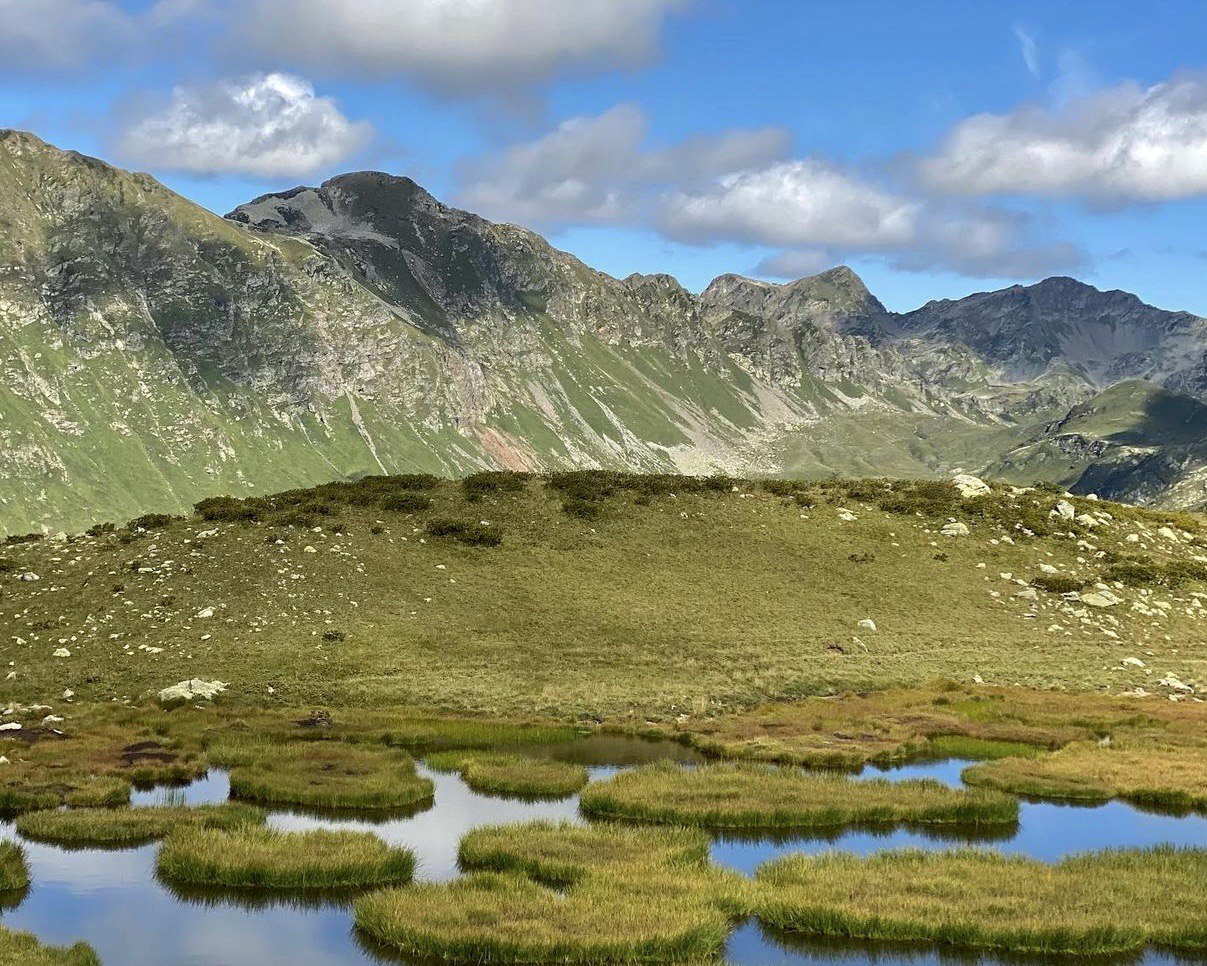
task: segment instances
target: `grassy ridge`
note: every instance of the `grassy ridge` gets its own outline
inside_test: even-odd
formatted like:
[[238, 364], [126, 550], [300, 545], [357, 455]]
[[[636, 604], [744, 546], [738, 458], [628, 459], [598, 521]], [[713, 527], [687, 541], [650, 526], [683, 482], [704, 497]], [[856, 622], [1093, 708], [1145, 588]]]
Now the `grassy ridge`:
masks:
[[25, 859], [24, 852], [18, 844], [5, 841], [0, 843], [0, 893], [13, 892], [25, 889], [30, 883], [29, 871]]
[[608, 780], [588, 785], [581, 797], [582, 812], [592, 818], [720, 828], [802, 828], [865, 824], [920, 823], [930, 824], [999, 825], [1018, 821], [1018, 802], [1004, 795], [954, 789], [933, 780], [887, 781], [883, 780], [855, 781], [844, 777], [740, 763], [688, 768], [659, 764], [624, 772]]
[[449, 885], [384, 890], [357, 901], [356, 923], [371, 936], [412, 956], [455, 961], [605, 963], [698, 961], [714, 957], [723, 947], [741, 900], [742, 881], [708, 866], [706, 837], [683, 830], [592, 828], [537, 824], [479, 829], [464, 838], [459, 858], [470, 874]]
[[76, 847], [128, 847], [158, 840], [176, 829], [187, 827], [214, 829], [229, 829], [263, 822], [266, 814], [260, 809], [239, 803], [184, 807], [87, 808], [30, 812], [18, 817], [14, 826], [20, 834], [32, 840]]
[[[1091, 527], [1050, 517], [1059, 495], [1040, 491], [963, 500], [950, 485], [869, 481], [828, 484], [728, 481], [729, 490], [684, 477], [519, 477], [520, 487], [432, 484], [432, 509], [402, 514], [383, 508], [401, 477], [292, 492], [262, 503], [219, 507], [217, 519], [185, 518], [78, 538], [67, 546], [41, 541], [4, 548], [14, 570], [3, 580], [7, 603], [0, 618], [0, 661], [14, 661], [13, 699], [42, 703], [71, 686], [80, 701], [136, 698], [191, 676], [230, 682], [222, 701], [248, 706], [393, 708], [403, 706], [504, 717], [532, 714], [561, 721], [701, 719], [779, 699], [953, 679], [1117, 692], [1155, 683], [1142, 669], [1118, 663], [1131, 654], [1191, 682], [1207, 674], [1207, 659], [1184, 645], [1202, 636], [1202, 611], [1191, 606], [1198, 577], [1179, 587], [1114, 588], [1124, 604], [1076, 618], [1074, 603], [1028, 586], [1044, 565], [1092, 587], [1111, 567], [1146, 555], [1162, 567], [1202, 552], [1198, 518], [1157, 514], [1101, 502], [1073, 500], [1077, 513], [1109, 513], [1113, 519]], [[473, 546], [426, 530], [432, 520], [488, 525], [503, 538], [499, 546]], [[938, 533], [949, 516], [968, 524], [970, 536], [953, 538]], [[1130, 609], [1151, 588], [1145, 607], [1168, 604], [1157, 618]], [[837, 760], [861, 747], [804, 749]], [[72, 658], [51, 658], [60, 638], [71, 642]], [[1167, 524], [1191, 536], [1170, 541], [1157, 533]], [[590, 506], [593, 520], [566, 511], [565, 504]]]
[[260, 827], [246, 826], [232, 830], [185, 828], [172, 832], [165, 840], [157, 859], [157, 873], [171, 883], [192, 886], [219, 886], [241, 888], [330, 889], [403, 883], [411, 880], [415, 865], [414, 854], [407, 849], [391, 847], [374, 834], [323, 830], [295, 833]]
[[1071, 858], [1054, 865], [994, 853], [967, 850], [941, 853], [914, 851], [882, 853], [866, 859], [843, 853], [786, 857], [762, 866], [755, 877], [760, 890], [757, 914], [762, 922], [775, 928], [818, 936], [897, 941], [925, 941], [964, 947], [996, 948], [1021, 953], [1101, 955], [1135, 952], [1150, 942], [1190, 950], [1207, 949], [1207, 934], [1203, 927], [1207, 912], [1207, 851], [1158, 848], [1150, 850], [1109, 851]]

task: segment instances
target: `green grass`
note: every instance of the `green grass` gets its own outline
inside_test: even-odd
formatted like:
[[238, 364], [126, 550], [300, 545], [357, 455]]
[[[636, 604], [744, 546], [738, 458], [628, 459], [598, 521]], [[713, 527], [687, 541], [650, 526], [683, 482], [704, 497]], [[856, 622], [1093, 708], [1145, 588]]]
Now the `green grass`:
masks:
[[65, 803], [72, 808], [99, 807], [117, 807], [129, 804], [132, 788], [130, 782], [122, 778], [114, 776], [101, 776], [68, 792], [65, 797]]
[[428, 755], [424, 761], [433, 769], [459, 772], [469, 787], [484, 794], [506, 795], [526, 797], [565, 797], [580, 791], [588, 782], [587, 769], [579, 765], [517, 755], [449, 751]]
[[928, 753], [936, 758], [987, 761], [1013, 757], [1032, 758], [1041, 754], [1045, 750], [1028, 743], [969, 737], [960, 735], [943, 735], [930, 739]]
[[191, 886], [217, 886], [241, 888], [313, 889], [334, 889], [406, 883], [411, 880], [416, 862], [412, 851], [388, 845], [372, 833], [334, 831], [286, 832], [264, 827], [247, 826], [232, 830], [189, 828], [173, 831], [165, 840], [157, 858], [157, 872], [169, 882]]
[[32, 840], [76, 847], [130, 847], [158, 840], [174, 830], [184, 827], [228, 829], [264, 822], [265, 814], [261, 809], [239, 803], [185, 807], [85, 808], [31, 812], [20, 815], [16, 821], [16, 829], [23, 836]]
[[[1038, 492], [962, 501], [940, 488], [880, 480], [801, 485], [787, 495], [754, 483], [738, 483], [739, 493], [709, 489], [698, 481], [653, 476], [614, 484], [608, 477], [571, 484], [533, 477], [521, 491], [488, 491], [472, 503], [454, 482], [432, 487], [433, 518], [486, 521], [507, 535], [500, 547], [481, 548], [429, 536], [418, 526], [358, 501], [381, 490], [373, 480], [276, 496], [271, 506], [328, 505], [316, 534], [261, 520], [242, 523], [181, 518], [144, 535], [98, 534], [71, 543], [69, 565], [60, 546], [47, 540], [4, 549], [14, 566], [41, 574], [39, 583], [8, 581], [0, 631], [0, 662], [17, 661], [12, 699], [35, 703], [71, 684], [79, 702], [134, 699], [191, 676], [230, 681], [223, 705], [378, 710], [410, 708], [426, 714], [545, 719], [564, 725], [614, 720], [699, 723], [765, 703], [889, 687], [922, 687], [939, 678], [1050, 689], [1120, 691], [1151, 683], [1141, 671], [1112, 669], [1130, 653], [1189, 682], [1207, 676], [1207, 657], [1187, 645], [1202, 637], [1202, 615], [1188, 604], [1199, 583], [1153, 589], [1153, 599], [1170, 604], [1160, 625], [1129, 607], [1146, 587], [1117, 589], [1125, 604], [1080, 621], [1057, 595], [1018, 599], [1016, 583], [1046, 565], [1091, 582], [1108, 566], [1064, 535], [1024, 536], [1018, 526], [1048, 527], [1055, 496]], [[1111, 512], [1117, 522], [1083, 536], [1102, 551], [1121, 552], [1124, 536], [1161, 525], [1162, 514], [1077, 499], [1077, 510]], [[561, 509], [567, 493], [581, 492], [604, 511], [599, 520], [579, 521]], [[1147, 539], [1155, 564], [1189, 560], [1195, 546]], [[971, 536], [952, 540], [936, 532], [949, 515], [969, 523]], [[419, 747], [424, 726], [399, 724], [396, 743]], [[853, 740], [815, 751], [839, 764], [860, 742]], [[58, 640], [74, 638], [71, 662], [52, 658]], [[875, 634], [857, 627], [867, 617], [877, 622]]]
[[786, 857], [760, 867], [757, 874], [759, 920], [773, 928], [815, 936], [896, 941], [922, 941], [962, 947], [995, 948], [1012, 952], [1090, 956], [1133, 953], [1150, 943], [1195, 951], [1207, 948], [1207, 851], [1162, 847], [1150, 850], [1109, 851], [1074, 857], [1054, 865], [994, 853], [968, 850], [940, 853], [913, 851], [882, 853], [867, 859], [844, 853]]
[[969, 784], [1032, 797], [1098, 802], [1117, 797], [1148, 805], [1179, 809], [1207, 809], [1207, 743], [1200, 735], [1195, 741], [1168, 734], [1157, 737], [1120, 737], [1108, 742], [1076, 742], [1048, 755], [1032, 758], [1009, 758], [973, 766], [964, 770], [964, 779]]
[[28, 933], [14, 931], [0, 926], [0, 966], [100, 966], [100, 960], [90, 946], [81, 942], [69, 947], [55, 947], [44, 945], [34, 936]]
[[14, 892], [25, 889], [30, 883], [30, 877], [23, 850], [18, 844], [5, 841], [0, 843], [0, 893]]
[[433, 784], [415, 773], [414, 760], [401, 751], [372, 749], [339, 741], [310, 741], [267, 746], [230, 770], [231, 797], [264, 803], [319, 808], [371, 810], [405, 809], [431, 801]]
[[356, 905], [356, 925], [375, 939], [413, 957], [474, 962], [524, 962], [611, 963], [700, 961], [714, 957], [722, 950], [733, 920], [745, 903], [742, 879], [712, 869], [708, 862], [708, 839], [688, 830], [562, 827], [539, 823], [478, 829], [463, 839], [459, 859], [469, 874], [451, 884], [384, 890], [360, 899]]
[[845, 777], [757, 765], [735, 763], [686, 768], [663, 764], [636, 769], [588, 786], [581, 795], [581, 811], [591, 818], [721, 828], [802, 828], [901, 823], [999, 825], [1017, 822], [1018, 803], [1004, 795], [954, 789], [932, 780], [887, 781], [883, 780], [854, 781]]

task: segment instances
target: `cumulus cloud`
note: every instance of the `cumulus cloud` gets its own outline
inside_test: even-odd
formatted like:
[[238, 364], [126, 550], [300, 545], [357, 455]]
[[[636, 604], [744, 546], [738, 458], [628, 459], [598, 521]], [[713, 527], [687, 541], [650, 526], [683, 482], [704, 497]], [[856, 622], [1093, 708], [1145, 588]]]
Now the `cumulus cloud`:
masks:
[[571, 118], [545, 136], [463, 164], [460, 203], [490, 217], [511, 220], [542, 229], [606, 223], [647, 228], [680, 242], [699, 245], [726, 242], [781, 249], [760, 265], [764, 274], [799, 277], [852, 256], [873, 254], [908, 270], [944, 269], [981, 277], [1016, 278], [1072, 269], [1081, 264], [1081, 252], [1072, 245], [1037, 243], [1030, 220], [1021, 214], [906, 193], [850, 169], [815, 158], [790, 158], [791, 136], [782, 129], [736, 130], [695, 137], [667, 146], [648, 147], [648, 121], [639, 107], [622, 104], [600, 115]]
[[354, 122], [344, 116], [333, 99], [317, 96], [312, 84], [300, 78], [278, 72], [202, 86], [175, 88], [166, 109], [134, 121], [120, 136], [117, 149], [134, 163], [204, 174], [238, 173], [264, 177], [303, 177], [341, 161], [365, 147], [373, 137], [373, 127], [366, 122]]
[[666, 16], [691, 4], [690, 0], [484, 0], [255, 0], [233, 7], [231, 43], [250, 46], [255, 54], [315, 69], [349, 71], [377, 77], [404, 72], [442, 90], [492, 92], [544, 80], [565, 69], [583, 66], [631, 66], [647, 60], [656, 50]]
[[969, 195], [1020, 194], [1079, 197], [1109, 204], [1168, 201], [1207, 194], [1207, 73], [1187, 73], [1147, 88], [1129, 82], [1052, 108], [1030, 105], [1007, 114], [981, 114], [959, 123], [936, 152], [919, 163], [919, 173], [927, 185], [946, 192]]
[[768, 163], [789, 151], [790, 135], [783, 129], [732, 130], [713, 135], [699, 135], [667, 148], [647, 148], [648, 122], [643, 112], [635, 105], [621, 104], [600, 115], [568, 119], [546, 136], [467, 163], [461, 173], [465, 186], [458, 201], [489, 216], [547, 228], [565, 224], [616, 223], [636, 218], [659, 186], [705, 181], [722, 174]]
[[135, 35], [136, 23], [113, 3], [96, 0], [0, 0], [0, 68], [67, 69], [79, 67], [100, 55], [125, 46]]

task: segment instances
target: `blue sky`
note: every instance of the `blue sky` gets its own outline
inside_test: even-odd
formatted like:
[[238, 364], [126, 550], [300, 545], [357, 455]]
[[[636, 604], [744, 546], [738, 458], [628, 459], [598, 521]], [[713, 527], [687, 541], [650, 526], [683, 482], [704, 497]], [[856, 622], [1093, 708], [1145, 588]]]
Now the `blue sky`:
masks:
[[724, 271], [786, 279], [845, 261], [894, 309], [1056, 274], [1073, 274], [1101, 287], [1129, 289], [1155, 304], [1207, 314], [1207, 3], [1186, 0], [968, 3], [963, 0], [849, 0], [841, 4], [791, 0], [137, 0], [0, 0], [0, 125], [30, 129], [48, 140], [142, 170], [219, 213], [258, 194], [368, 166], [411, 176], [445, 201], [534, 228], [594, 266], [615, 274], [665, 271], [697, 290]]

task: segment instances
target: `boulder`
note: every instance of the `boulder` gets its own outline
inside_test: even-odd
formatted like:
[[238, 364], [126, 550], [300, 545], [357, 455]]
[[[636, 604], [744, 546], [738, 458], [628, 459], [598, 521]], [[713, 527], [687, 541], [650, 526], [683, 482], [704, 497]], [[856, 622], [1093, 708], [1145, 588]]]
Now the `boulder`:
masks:
[[1094, 592], [1081, 595], [1080, 599], [1082, 603], [1095, 608], [1106, 608], [1118, 605], [1122, 600], [1108, 590], [1101, 590]]
[[53, 652], [52, 656], [56, 658], [67, 658], [71, 657], [71, 651], [64, 647], [60, 647]]
[[164, 689], [158, 693], [158, 701], [164, 705], [178, 705], [188, 703], [197, 700], [212, 700], [220, 693], [227, 689], [227, 685], [220, 681], [206, 681], [199, 679], [190, 679]]
[[1051, 511], [1051, 515], [1067, 520], [1074, 520], [1077, 515], [1076, 510], [1073, 505], [1066, 500], [1059, 500]]
[[976, 476], [968, 474], [960, 474], [953, 477], [952, 482], [959, 492], [962, 498], [968, 499], [987, 495], [991, 493], [991, 487], [985, 482]]
[[208, 606], [198, 612], [195, 616], [199, 619], [208, 619], [213, 617], [215, 613], [214, 607]]
[[940, 530], [941, 535], [949, 537], [961, 537], [968, 536], [970, 532], [969, 528], [964, 522], [948, 522]]
[[877, 626], [873, 620], [869, 619], [864, 619], [859, 621], [857, 626], [862, 629], [872, 632], [877, 632]]

